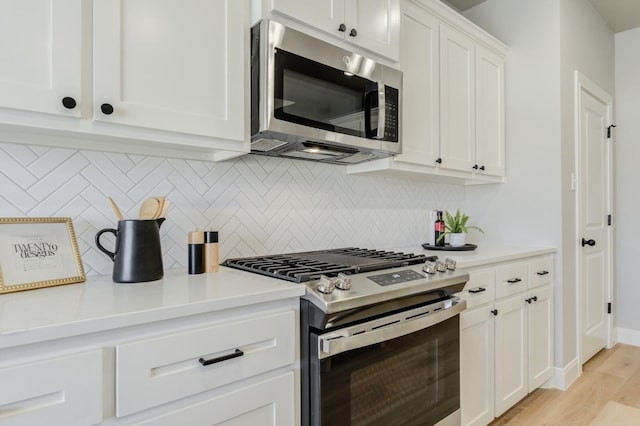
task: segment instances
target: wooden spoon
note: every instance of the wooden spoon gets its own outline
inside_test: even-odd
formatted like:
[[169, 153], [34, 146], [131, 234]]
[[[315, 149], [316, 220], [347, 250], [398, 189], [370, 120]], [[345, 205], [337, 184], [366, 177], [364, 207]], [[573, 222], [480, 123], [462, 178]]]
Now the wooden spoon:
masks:
[[108, 200], [110, 204], [112, 209], [116, 215], [119, 220], [124, 220], [124, 218], [119, 208], [115, 202], [111, 197], [108, 197]]
[[153, 218], [153, 219], [157, 219], [161, 217], [162, 217], [162, 213], [164, 209], [165, 201], [166, 200], [165, 197], [161, 196], [163, 197], [153, 197], [156, 198], [158, 201], [158, 208]]
[[159, 208], [159, 204], [160, 204], [158, 199], [154, 197], [147, 199], [142, 203], [139, 214], [139, 219], [144, 220], [148, 220], [155, 219]]
[[160, 213], [159, 218], [165, 218], [170, 204], [171, 204], [170, 200], [165, 198], [163, 201], [164, 201], [163, 205], [162, 210]]

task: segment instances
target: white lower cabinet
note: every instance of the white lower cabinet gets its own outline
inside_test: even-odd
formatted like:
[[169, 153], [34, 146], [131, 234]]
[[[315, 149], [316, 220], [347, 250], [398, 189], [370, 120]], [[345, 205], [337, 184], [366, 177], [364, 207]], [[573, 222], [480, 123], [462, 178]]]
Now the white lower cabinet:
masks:
[[486, 425], [505, 412], [529, 393], [547, 382], [553, 376], [553, 261], [551, 256], [539, 256], [526, 259], [470, 269], [470, 279], [461, 295], [467, 301], [468, 309], [460, 315], [461, 381], [461, 395], [462, 425]]
[[271, 302], [130, 326], [124, 321], [122, 327], [99, 332], [2, 349], [0, 355], [0, 425], [20, 426], [45, 425], [63, 426], [116, 425], [295, 425], [299, 416], [299, 373], [296, 365], [299, 328], [299, 299], [293, 299]]

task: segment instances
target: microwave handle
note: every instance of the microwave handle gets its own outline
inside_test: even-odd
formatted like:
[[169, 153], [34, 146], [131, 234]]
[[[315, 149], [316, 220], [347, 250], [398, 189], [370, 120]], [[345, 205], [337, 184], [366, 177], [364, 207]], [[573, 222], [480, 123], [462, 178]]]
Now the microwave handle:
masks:
[[[365, 121], [365, 137], [372, 139], [383, 139], [385, 130], [385, 106], [386, 102], [384, 86], [380, 81], [376, 85], [376, 89], [370, 91], [365, 94], [365, 109], [364, 113]], [[373, 135], [373, 129], [371, 119], [373, 105], [372, 98], [377, 95], [378, 97], [378, 122], [376, 126], [377, 130], [377, 134]]]

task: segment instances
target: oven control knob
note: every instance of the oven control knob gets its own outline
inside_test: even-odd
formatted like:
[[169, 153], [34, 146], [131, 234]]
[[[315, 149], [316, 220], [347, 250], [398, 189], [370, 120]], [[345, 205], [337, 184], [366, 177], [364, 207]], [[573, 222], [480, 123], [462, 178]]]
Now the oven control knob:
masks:
[[435, 265], [436, 263], [436, 268], [438, 272], [445, 272], [447, 271], [447, 267], [444, 262], [440, 260], [436, 260]]
[[321, 277], [317, 287], [317, 291], [324, 294], [331, 294], [335, 289], [335, 279], [330, 278], [325, 275], [321, 275]]
[[423, 271], [424, 272], [428, 274], [436, 274], [437, 271], [435, 262], [427, 261], [424, 264], [422, 269]]
[[339, 273], [335, 282], [335, 287], [340, 290], [347, 291], [351, 289], [351, 278], [347, 275], [343, 273]]
[[448, 257], [446, 258], [445, 259], [445, 264], [448, 270], [455, 271], [456, 267], [456, 262], [455, 260]]

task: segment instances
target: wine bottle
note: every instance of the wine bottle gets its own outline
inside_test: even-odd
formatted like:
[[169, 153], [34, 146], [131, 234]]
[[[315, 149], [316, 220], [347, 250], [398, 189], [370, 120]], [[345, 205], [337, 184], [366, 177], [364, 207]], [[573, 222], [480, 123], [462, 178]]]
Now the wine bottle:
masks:
[[443, 215], [442, 211], [437, 211], [437, 218], [434, 224], [434, 245], [440, 247], [445, 247], [445, 240], [444, 236], [445, 230], [445, 223], [443, 219]]

